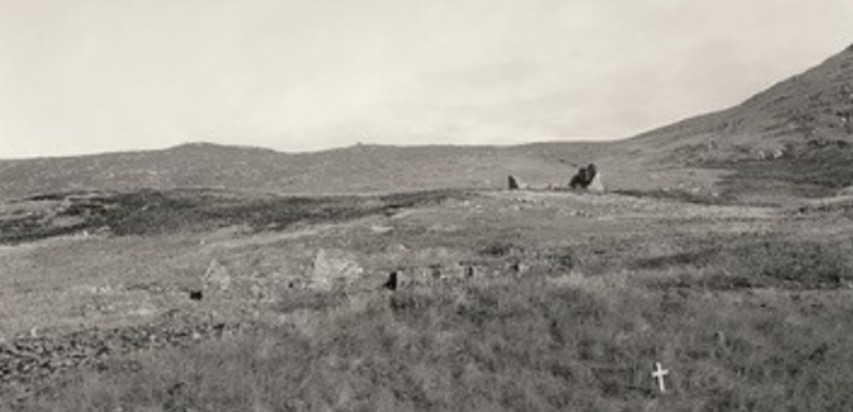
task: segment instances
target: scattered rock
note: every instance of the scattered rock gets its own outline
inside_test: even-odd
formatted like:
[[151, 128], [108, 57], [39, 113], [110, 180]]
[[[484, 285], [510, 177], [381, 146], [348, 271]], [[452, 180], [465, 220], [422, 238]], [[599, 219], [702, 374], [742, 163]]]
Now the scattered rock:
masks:
[[433, 280], [438, 280], [442, 279], [442, 269], [440, 265], [431, 265], [429, 268], [430, 274]]
[[232, 282], [232, 278], [227, 268], [221, 264], [215, 259], [213, 259], [208, 267], [207, 271], [203, 277], [204, 287], [214, 291], [224, 293], [228, 291]]
[[363, 269], [352, 254], [341, 250], [331, 250], [321, 249], [317, 254], [314, 260], [313, 269], [313, 282], [320, 288], [330, 288], [336, 283], [343, 281], [351, 281], [358, 277], [363, 273]]
[[371, 232], [379, 234], [382, 234], [387, 233], [393, 231], [393, 227], [385, 225], [372, 225], [370, 228]]
[[257, 301], [266, 300], [271, 300], [272, 296], [267, 290], [268, 288], [263, 283], [263, 282], [257, 279], [254, 279], [249, 286], [249, 293], [251, 298]]
[[853, 196], [853, 186], [848, 186], [838, 191], [836, 195], [837, 196], [841, 197], [842, 196]]
[[526, 264], [521, 260], [514, 260], [509, 263], [507, 268], [511, 273], [518, 274], [522, 274], [526, 272], [528, 268]]
[[510, 175], [508, 175], [507, 180], [507, 188], [510, 190], [517, 190], [521, 188], [518, 181], [517, 180], [514, 176]]
[[257, 329], [257, 325], [248, 322], [228, 323], [197, 319], [187, 319], [175, 313], [165, 315], [152, 323], [111, 329], [92, 328], [58, 336], [45, 335], [31, 336], [26, 335], [5, 341], [0, 341], [0, 397], [8, 387], [34, 386], [47, 379], [78, 368], [91, 367], [108, 370], [115, 362], [110, 363], [112, 358], [138, 350], [192, 344], [201, 339], [219, 337], [237, 332], [250, 332]]
[[383, 288], [393, 291], [398, 289], [398, 271], [392, 271], [389, 275], [389, 276], [386, 282], [384, 283]]

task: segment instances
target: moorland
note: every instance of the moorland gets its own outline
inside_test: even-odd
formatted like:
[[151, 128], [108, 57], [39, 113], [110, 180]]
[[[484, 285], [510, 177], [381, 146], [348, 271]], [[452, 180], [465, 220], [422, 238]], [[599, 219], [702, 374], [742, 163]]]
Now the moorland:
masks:
[[[625, 140], [600, 143], [539, 143], [509, 147], [394, 147], [363, 145], [318, 153], [290, 154], [263, 149], [194, 143], [164, 150], [59, 158], [0, 160], [0, 410], [53, 411], [378, 411], [846, 411], [853, 408], [853, 235], [853, 49], [845, 50], [807, 72], [784, 81], [733, 108], [690, 119]], [[566, 187], [577, 166], [595, 162], [608, 189], [599, 193]], [[657, 362], [668, 371], [664, 388], [651, 375]], [[525, 183], [514, 191], [505, 187], [508, 174]]]

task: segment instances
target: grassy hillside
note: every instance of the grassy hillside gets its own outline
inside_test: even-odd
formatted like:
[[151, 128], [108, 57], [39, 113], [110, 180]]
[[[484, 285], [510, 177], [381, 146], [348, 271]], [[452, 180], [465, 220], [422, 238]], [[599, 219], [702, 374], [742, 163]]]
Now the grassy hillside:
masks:
[[623, 143], [628, 153], [647, 165], [646, 169], [657, 167], [669, 168], [688, 167], [702, 169], [709, 168], [724, 171], [724, 177], [715, 185], [725, 197], [739, 201], [786, 202], [802, 197], [833, 196], [845, 187], [853, 186], [853, 103], [853, 45], [808, 71], [781, 82], [735, 107], [689, 119], [642, 134]]
[[678, 162], [693, 163], [772, 159], [780, 157], [794, 157], [808, 151], [810, 145], [823, 145], [838, 141], [853, 142], [853, 45], [808, 71], [781, 82], [759, 93], [737, 106], [718, 112], [692, 118], [642, 134], [633, 139], [633, 146], [659, 149], [659, 157]]
[[[851, 407], [853, 324], [847, 320], [852, 309], [853, 257], [851, 201], [817, 205], [805, 211], [787, 208], [710, 205], [612, 194], [522, 191], [438, 192], [351, 198], [293, 199], [196, 191], [146, 192], [115, 198], [115, 214], [139, 217], [114, 221], [114, 232], [87, 237], [55, 236], [0, 248], [0, 329], [10, 341], [0, 344], [0, 411], [211, 411], [234, 410], [281, 411], [710, 411], [848, 411]], [[230, 278], [229, 290], [200, 287], [211, 268]], [[650, 374], [656, 361], [669, 371], [662, 394]], [[193, 328], [162, 320], [177, 313], [196, 323]], [[347, 273], [331, 286], [321, 278], [336, 271]], [[395, 291], [385, 288], [392, 270], [400, 275]], [[14, 335], [35, 325], [42, 327], [37, 337]], [[186, 290], [204, 290], [204, 300], [189, 300]], [[147, 207], [122, 199], [145, 199]], [[325, 220], [318, 209], [335, 210]], [[300, 208], [304, 201], [319, 207]]]
[[[378, 297], [356, 314], [334, 306], [320, 309], [309, 331], [279, 327], [257, 335], [220, 340], [192, 348], [141, 353], [106, 367], [102, 373], [73, 376], [61, 390], [28, 405], [31, 410], [104, 411], [123, 409], [161, 411], [196, 410], [323, 411], [640, 411], [644, 410], [739, 411], [847, 411], [853, 406], [850, 371], [853, 328], [832, 323], [848, 306], [836, 301], [821, 303], [822, 311], [800, 324], [808, 304], [788, 304], [772, 298], [754, 302], [765, 309], [730, 304], [725, 298], [705, 298], [689, 289], [676, 292], [599, 291], [531, 283], [466, 288], [453, 295], [436, 293], [406, 293]], [[656, 360], [669, 369], [668, 392], [662, 395], [649, 375]]]

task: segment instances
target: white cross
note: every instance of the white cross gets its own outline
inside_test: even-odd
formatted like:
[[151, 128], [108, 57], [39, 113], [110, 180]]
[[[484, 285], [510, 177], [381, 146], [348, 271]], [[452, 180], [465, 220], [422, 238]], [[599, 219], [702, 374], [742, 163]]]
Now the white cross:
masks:
[[666, 392], [666, 389], [664, 379], [665, 375], [669, 374], [669, 370], [662, 369], [661, 364], [662, 363], [656, 362], [655, 367], [656, 370], [651, 373], [651, 376], [655, 379], [657, 379], [660, 391], [662, 393]]

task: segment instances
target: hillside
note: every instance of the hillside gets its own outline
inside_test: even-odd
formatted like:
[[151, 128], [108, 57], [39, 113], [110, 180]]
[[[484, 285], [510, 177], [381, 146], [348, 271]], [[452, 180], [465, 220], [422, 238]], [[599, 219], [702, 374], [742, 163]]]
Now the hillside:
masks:
[[677, 192], [726, 199], [788, 202], [791, 198], [831, 196], [853, 185], [850, 167], [853, 157], [853, 45], [814, 68], [782, 82], [729, 109], [692, 118], [623, 141], [603, 143], [555, 142], [506, 147], [482, 146], [431, 146], [409, 147], [362, 145], [318, 152], [292, 154], [257, 148], [195, 143], [162, 150], [103, 154], [87, 156], [0, 161], [0, 201], [45, 193], [79, 190], [130, 190], [140, 188], [165, 189], [200, 187], [307, 195], [369, 193], [448, 188], [501, 188], [510, 174], [539, 187], [567, 182], [578, 165], [595, 162], [605, 174], [608, 189], [639, 192]]
[[570, 163], [585, 163], [606, 145], [579, 143], [546, 143], [504, 148], [439, 146], [403, 147], [363, 145], [320, 152], [291, 154], [264, 149], [194, 143], [163, 150], [103, 154], [73, 157], [0, 161], [0, 198], [11, 199], [42, 193], [75, 190], [125, 190], [137, 188], [169, 189], [183, 187], [205, 187], [299, 194], [331, 194], [469, 187], [481, 188], [502, 187], [508, 174], [519, 174], [527, 181], [542, 183], [567, 183], [574, 171]]
[[849, 191], [853, 183], [853, 103], [853, 45], [811, 69], [783, 81], [729, 109], [695, 117], [645, 133], [623, 142], [624, 153], [643, 165], [640, 170], [665, 169], [720, 170], [723, 177], [714, 184], [715, 190], [741, 202], [787, 203], [796, 198], [831, 196]]
[[[853, 386], [853, 323], [848, 321], [853, 305], [853, 203], [818, 204], [806, 214], [792, 208], [700, 204], [611, 194], [588, 195], [566, 191], [441, 191], [391, 195], [299, 198], [208, 190], [143, 191], [128, 193], [86, 193], [70, 198], [52, 195], [8, 204], [0, 245], [0, 411], [229, 411], [233, 410], [282, 411], [739, 411], [850, 411], [853, 400], [846, 388]], [[665, 393], [649, 375], [657, 362], [668, 370]]]
[[853, 44], [843, 51], [804, 73], [785, 80], [729, 109], [692, 118], [639, 135], [631, 140], [632, 149], [643, 149], [645, 154], [654, 152], [656, 160], [664, 159], [680, 163], [699, 164], [703, 163], [769, 159], [800, 156], [815, 148], [830, 146], [847, 146], [853, 139]]

